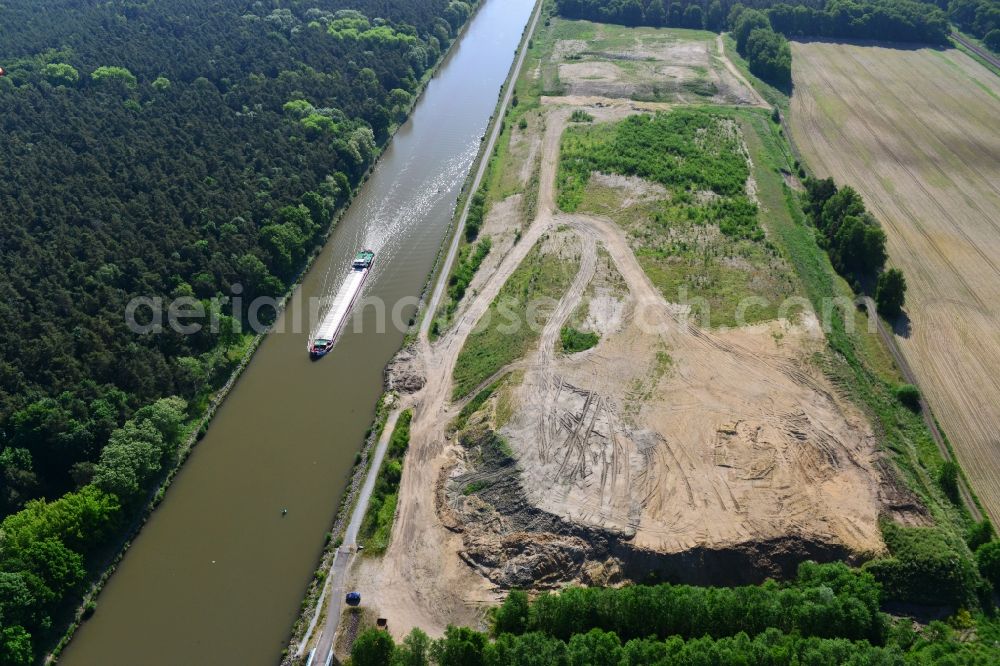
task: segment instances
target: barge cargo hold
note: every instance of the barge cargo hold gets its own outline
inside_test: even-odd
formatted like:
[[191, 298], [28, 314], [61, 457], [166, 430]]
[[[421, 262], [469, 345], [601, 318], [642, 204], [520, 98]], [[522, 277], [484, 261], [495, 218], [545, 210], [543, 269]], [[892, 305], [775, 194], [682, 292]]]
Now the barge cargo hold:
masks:
[[374, 252], [370, 250], [363, 250], [356, 255], [352, 263], [350, 272], [335, 297], [323, 321], [316, 331], [316, 335], [310, 342], [308, 348], [310, 358], [314, 360], [322, 357], [332, 349], [338, 338], [367, 277], [374, 259]]

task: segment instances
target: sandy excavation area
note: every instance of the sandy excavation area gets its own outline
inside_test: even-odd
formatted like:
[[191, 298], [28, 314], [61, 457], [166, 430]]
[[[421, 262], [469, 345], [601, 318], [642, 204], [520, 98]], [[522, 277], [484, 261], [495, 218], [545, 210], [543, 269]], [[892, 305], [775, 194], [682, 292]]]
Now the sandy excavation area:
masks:
[[[398, 637], [416, 626], [437, 635], [449, 624], [481, 625], [486, 609], [513, 586], [549, 587], [571, 582], [604, 584], [643, 579], [652, 572], [665, 579], [695, 582], [746, 582], [789, 573], [805, 557], [827, 560], [883, 551], [877, 518], [900, 500], [900, 491], [883, 477], [875, 439], [865, 418], [839, 396], [809, 357], [825, 343], [811, 315], [719, 333], [681, 323], [681, 309], [665, 301], [638, 264], [623, 230], [608, 218], [557, 212], [553, 196], [560, 141], [570, 107], [548, 105], [541, 144], [537, 216], [527, 225], [515, 203], [494, 207], [485, 226], [497, 233], [503, 224], [522, 230], [518, 242], [499, 243], [456, 313], [452, 326], [433, 344], [423, 340], [390, 374], [420, 374], [426, 381], [420, 390], [401, 398], [415, 410], [391, 545], [382, 558], [361, 558], [351, 574], [353, 589], [366, 589], [366, 601]], [[535, 246], [572, 247], [579, 269], [542, 330], [538, 347], [510, 367], [500, 386], [458, 433], [449, 427], [469, 398], [452, 402], [452, 372], [463, 343], [515, 269]], [[571, 356], [556, 351], [560, 328], [572, 318], [601, 333], [598, 346]], [[625, 116], [629, 108], [587, 107], [598, 120]]]
[[815, 172], [856, 188], [887, 231], [890, 263], [903, 269], [908, 285], [906, 313], [909, 321], [897, 327], [897, 339], [977, 494], [995, 523], [1000, 515], [1000, 260], [1000, 79], [958, 50], [908, 50], [821, 43], [793, 43], [794, 92], [791, 117], [794, 139]]
[[725, 65], [719, 41], [709, 33], [626, 27], [556, 19], [567, 31], [571, 25], [587, 39], [556, 39], [551, 56], [551, 66], [555, 68], [562, 94], [629, 99], [644, 101], [689, 103], [709, 101], [726, 104], [749, 104], [756, 100], [755, 94], [741, 77]]

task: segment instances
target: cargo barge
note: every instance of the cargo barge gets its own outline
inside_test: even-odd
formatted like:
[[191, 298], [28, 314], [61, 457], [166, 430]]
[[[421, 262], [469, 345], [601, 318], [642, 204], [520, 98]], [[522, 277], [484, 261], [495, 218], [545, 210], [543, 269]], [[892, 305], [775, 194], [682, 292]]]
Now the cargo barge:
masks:
[[329, 310], [308, 346], [309, 357], [314, 360], [322, 357], [332, 349], [339, 336], [368, 275], [374, 259], [374, 252], [370, 250], [361, 250], [355, 257], [351, 265], [351, 269], [346, 279], [334, 299]]

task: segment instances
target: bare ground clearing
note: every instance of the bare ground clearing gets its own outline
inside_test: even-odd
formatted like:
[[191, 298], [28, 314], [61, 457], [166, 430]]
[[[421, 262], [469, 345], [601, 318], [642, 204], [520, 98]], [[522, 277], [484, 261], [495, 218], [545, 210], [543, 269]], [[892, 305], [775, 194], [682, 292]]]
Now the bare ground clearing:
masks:
[[[658, 569], [684, 581], [757, 580], [768, 574], [786, 574], [803, 558], [835, 559], [883, 549], [876, 518], [899, 493], [883, 480], [873, 435], [864, 417], [842, 399], [808, 358], [824, 341], [808, 314], [797, 322], [777, 321], [722, 333], [685, 326], [639, 266], [623, 230], [606, 217], [557, 212], [554, 191], [560, 141], [570, 107], [549, 109], [542, 145], [537, 218], [495, 260], [458, 311], [453, 326], [433, 345], [421, 339], [416, 358], [408, 357], [405, 372], [425, 375], [423, 387], [402, 401], [416, 406], [391, 545], [382, 558], [362, 559], [351, 573], [354, 585], [400, 637], [415, 626], [439, 635], [447, 624], [481, 625], [486, 609], [512, 585], [547, 585], [571, 580], [606, 584]], [[514, 455], [493, 456], [500, 464], [484, 468], [481, 455], [448, 436], [447, 429], [464, 403], [451, 403], [452, 371], [466, 338], [515, 269], [541, 239], [567, 233], [580, 238], [580, 268], [543, 330], [539, 344], [487, 406], [474, 425], [498, 428]], [[607, 326], [598, 347], [570, 357], [554, 352], [560, 328], [579, 306], [596, 274], [601, 276], [606, 309], [623, 313], [620, 323]], [[621, 117], [632, 111], [626, 107], [587, 108], [596, 117]], [[602, 262], [610, 259], [617, 273], [610, 278]], [[521, 226], [509, 210], [502, 216]]]
[[588, 39], [557, 39], [552, 49], [549, 66], [556, 74], [563, 93], [574, 96], [590, 96], [674, 103], [709, 102], [728, 104], [756, 104], [758, 97], [734, 68], [729, 66], [718, 43], [710, 33], [688, 30], [625, 27], [556, 19], [556, 32], [588, 34]]
[[985, 508], [994, 521], [1000, 519], [1000, 372], [1000, 131], [1000, 80], [959, 50], [904, 50], [843, 44], [793, 43], [792, 131], [799, 149], [820, 176], [833, 176], [839, 183], [854, 186], [887, 231], [890, 262], [904, 270], [909, 286], [906, 311], [909, 320], [897, 327], [897, 340]]

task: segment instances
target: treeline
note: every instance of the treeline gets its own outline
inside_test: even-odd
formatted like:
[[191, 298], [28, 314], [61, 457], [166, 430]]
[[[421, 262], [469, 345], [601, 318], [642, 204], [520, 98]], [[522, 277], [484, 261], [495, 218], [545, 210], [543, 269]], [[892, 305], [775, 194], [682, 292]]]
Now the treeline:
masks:
[[720, 31], [724, 29], [728, 12], [735, 3], [730, 0], [556, 0], [557, 11], [563, 18], [582, 19], [600, 22], [616, 23], [631, 26], [676, 27]]
[[[659, 664], [767, 665], [782, 664], [836, 665], [843, 664], [888, 664], [993, 663], [1000, 657], [1000, 650], [989, 634], [976, 640], [961, 640], [947, 623], [934, 622], [918, 633], [909, 619], [894, 621], [878, 611], [880, 587], [870, 574], [838, 564], [822, 565], [803, 563], [797, 580], [783, 585], [770, 582], [754, 587], [704, 589], [685, 586], [633, 586], [617, 589], [570, 589], [540, 596], [532, 603], [524, 592], [512, 591], [494, 615], [492, 636], [466, 628], [449, 627], [442, 638], [433, 641], [417, 628], [397, 646], [385, 631], [370, 630], [360, 635], [352, 648], [352, 666], [377, 666], [418, 664], [461, 665], [544, 665], [589, 666]], [[992, 628], [984, 619], [982, 628]]]
[[[1000, 53], [1000, 3], [996, 0], [952, 0], [941, 7], [947, 10], [950, 20], [964, 31], [969, 33], [981, 39], [986, 46], [995, 52]], [[940, 0], [941, 4], [947, 0]]]
[[6, 517], [0, 525], [0, 666], [25, 666], [37, 661], [44, 641], [54, 629], [54, 616], [64, 616], [72, 610], [66, 605], [79, 596], [91, 570], [101, 565], [121, 528], [133, 520], [164, 469], [174, 462], [181, 436], [186, 406], [182, 399], [165, 398], [139, 410], [120, 428], [114, 430], [92, 471], [93, 482], [50, 502], [41, 499], [29, 501], [22, 510]]
[[737, 51], [746, 59], [751, 72], [762, 79], [779, 87], [787, 88], [791, 83], [791, 51], [787, 39], [773, 29], [766, 13], [753, 9], [747, 9], [737, 4], [729, 13], [728, 24], [736, 44]]
[[886, 630], [886, 618], [879, 612], [880, 594], [872, 575], [839, 564], [821, 565], [807, 562], [800, 565], [797, 579], [785, 584], [769, 581], [759, 586], [727, 587], [698, 587], [686, 585], [629, 586], [624, 588], [569, 588], [557, 594], [542, 594], [529, 607], [525, 593], [513, 592], [496, 613], [496, 628], [499, 633], [543, 632], [564, 641], [595, 628], [617, 634], [623, 640], [653, 636], [662, 640], [675, 635], [685, 639], [707, 636], [718, 638], [744, 632], [753, 636], [769, 628], [805, 636], [838, 637], [883, 643]]
[[[169, 394], [183, 397], [195, 414], [232, 371], [246, 345], [246, 305], [257, 296], [279, 296], [293, 282], [376, 156], [380, 144], [408, 110], [420, 81], [467, 20], [474, 3], [455, 0], [358, 0], [355, 10], [332, 11], [318, 0], [278, 9], [234, 0], [175, 0], [153, 3], [49, 3], [43, 13], [29, 0], [13, 0], [0, 4], [0, 39], [6, 72], [0, 84], [0, 320], [0, 516], [17, 510], [32, 498], [57, 496], [87, 483], [109, 435], [139, 408]], [[126, 305], [138, 296], [162, 301], [138, 312], [140, 322], [164, 321], [170, 300], [183, 297], [215, 316], [220, 325], [184, 335], [168, 328], [158, 335], [138, 335], [125, 322]], [[232, 297], [239, 291], [244, 307], [236, 311]], [[274, 310], [263, 308], [264, 323]]]
[[819, 243], [827, 252], [836, 271], [848, 281], [856, 293], [873, 293], [880, 312], [888, 318], [898, 317], [905, 302], [906, 282], [900, 269], [883, 270], [887, 256], [885, 247], [886, 237], [875, 218], [867, 211], [860, 195], [849, 186], [838, 189], [832, 179], [806, 179], [805, 210], [812, 223], [821, 233]]
[[[563, 17], [638, 26], [697, 28], [719, 31], [733, 27], [735, 9], [738, 14], [744, 8], [759, 10], [769, 18], [774, 30], [787, 36], [809, 36], [947, 43], [948, 18], [943, 11], [918, 0], [811, 0], [784, 2], [763, 0], [557, 0], [558, 11]], [[960, 12], [969, 25], [976, 25], [979, 31], [1000, 26], [995, 10], [977, 6]], [[998, 6], [994, 0], [953, 0], [959, 2]]]
[[939, 9], [918, 0], [828, 0], [823, 8], [813, 8], [795, 3], [778, 3], [766, 11], [773, 29], [787, 36], [804, 36], [947, 44], [950, 31], [947, 15]]

